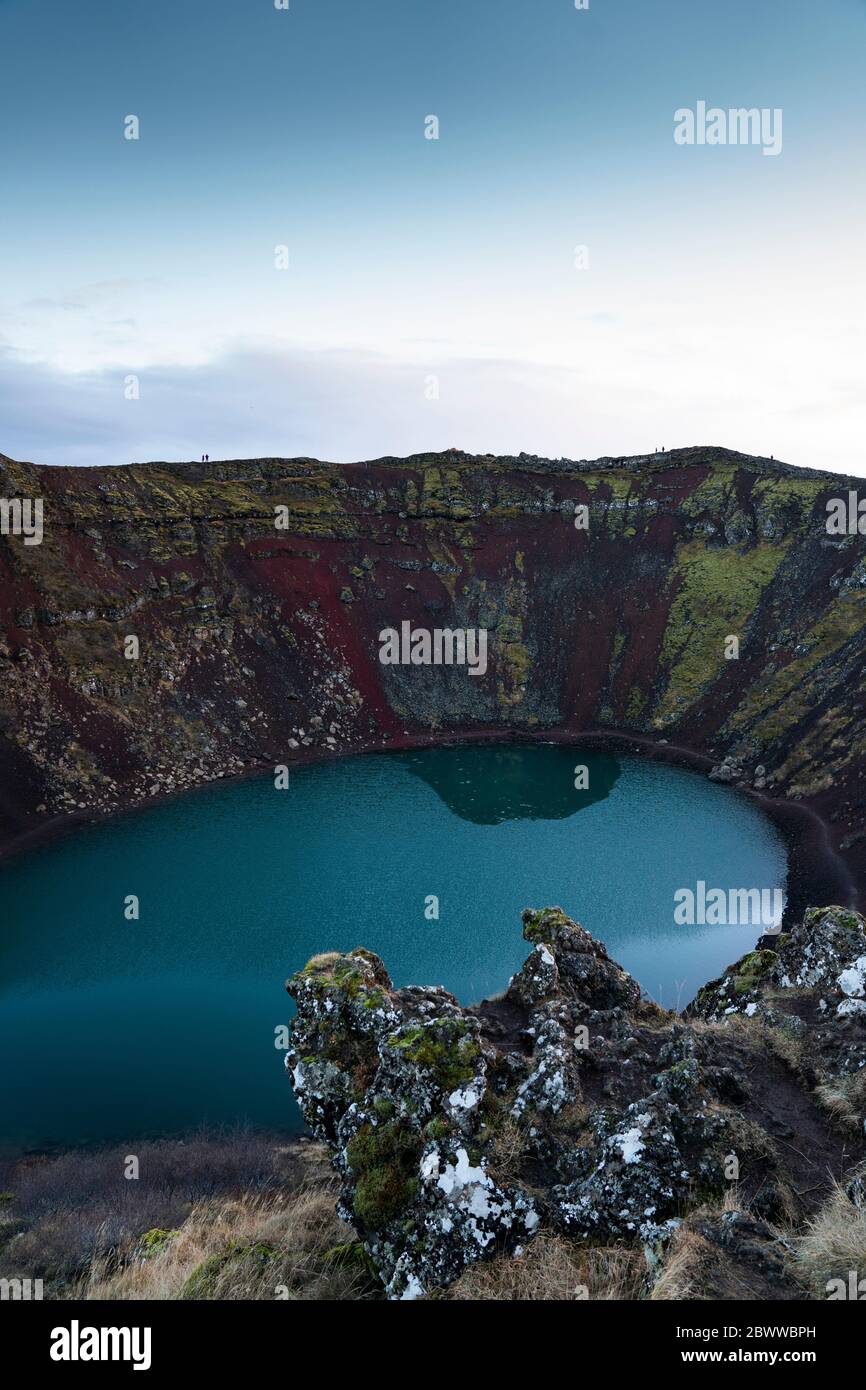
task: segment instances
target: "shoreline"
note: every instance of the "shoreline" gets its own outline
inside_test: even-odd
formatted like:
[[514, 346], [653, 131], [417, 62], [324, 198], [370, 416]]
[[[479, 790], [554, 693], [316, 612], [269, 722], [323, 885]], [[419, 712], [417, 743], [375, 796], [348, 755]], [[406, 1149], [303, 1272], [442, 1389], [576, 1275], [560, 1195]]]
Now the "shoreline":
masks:
[[[470, 730], [404, 734], [367, 741], [349, 749], [333, 752], [315, 748], [296, 752], [287, 765], [291, 768], [320, 765], [348, 758], [410, 751], [427, 748], [499, 744], [547, 744], [583, 746], [604, 752], [628, 753], [706, 775], [716, 760], [691, 747], [625, 731], [605, 729], [577, 730], [561, 726], [540, 731], [514, 730], [483, 726]], [[866, 912], [866, 890], [861, 890], [851, 870], [834, 848], [827, 822], [810, 806], [741, 786], [729, 786], [728, 791], [745, 796], [758, 805], [783, 838], [788, 856], [787, 898], [783, 923], [799, 919], [807, 907], [833, 904]], [[265, 776], [273, 770], [270, 760], [224, 777], [216, 777], [152, 797], [146, 797], [102, 811], [78, 810], [57, 816], [0, 844], [0, 867], [86, 829], [221, 785], [230, 785]]]

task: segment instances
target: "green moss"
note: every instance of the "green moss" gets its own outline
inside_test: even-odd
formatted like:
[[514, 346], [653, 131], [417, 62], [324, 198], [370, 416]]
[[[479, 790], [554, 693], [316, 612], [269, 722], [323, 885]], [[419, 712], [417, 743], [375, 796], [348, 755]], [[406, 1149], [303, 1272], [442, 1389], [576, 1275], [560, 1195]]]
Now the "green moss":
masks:
[[523, 935], [526, 940], [534, 945], [555, 943], [560, 929], [571, 927], [569, 920], [560, 908], [548, 908], [538, 911], [527, 910], [523, 915]]
[[459, 519], [470, 518], [473, 513], [463, 490], [463, 482], [459, 471], [453, 468], [442, 468], [431, 466], [423, 470], [423, 492], [419, 510], [429, 515]]
[[737, 469], [735, 465], [715, 463], [705, 479], [684, 498], [681, 504], [681, 509], [684, 515], [690, 518], [698, 518], [707, 514], [720, 516], [728, 510], [731, 501]]
[[710, 546], [699, 540], [678, 547], [673, 574], [675, 591], [662, 644], [660, 667], [667, 672], [667, 684], [656, 715], [663, 722], [697, 700], [706, 687], [722, 675], [726, 666], [725, 639], [733, 633], [743, 644], [750, 623], [785, 554], [785, 547], [764, 542], [750, 546]]
[[611, 501], [626, 502], [635, 490], [637, 481], [635, 474], [628, 471], [610, 470], [600, 474], [587, 476], [586, 483], [592, 488], [591, 497], [592, 502], [604, 505]]
[[641, 691], [636, 684], [630, 689], [626, 710], [626, 718], [629, 723], [633, 723], [639, 720], [644, 708], [647, 698], [645, 692]]
[[377, 986], [372, 986], [368, 975], [360, 966], [359, 959], [370, 955], [360, 949], [347, 956], [336, 953], [328, 953], [312, 958], [302, 970], [299, 977], [308, 985], [312, 984], [319, 995], [333, 990], [352, 1000], [361, 999], [365, 1007], [374, 1008], [386, 1002], [383, 990]]
[[366, 1009], [377, 1009], [384, 1006], [387, 1001], [384, 993], [378, 990], [369, 990], [362, 1002], [362, 1007]]
[[426, 1138], [435, 1141], [440, 1141], [449, 1137], [453, 1132], [453, 1128], [450, 1123], [440, 1116], [435, 1116], [424, 1128], [424, 1134]]
[[856, 595], [836, 598], [802, 636], [796, 645], [806, 647], [804, 653], [777, 670], [763, 676], [760, 685], [751, 692], [731, 721], [732, 728], [751, 726], [751, 732], [764, 746], [773, 742], [795, 727], [811, 709], [810, 694], [816, 675], [823, 662], [840, 652], [848, 641], [858, 636], [866, 621], [866, 596]]
[[182, 1286], [178, 1295], [179, 1300], [205, 1300], [213, 1298], [218, 1281], [226, 1262], [226, 1256], [215, 1255], [209, 1257], [193, 1270]]
[[143, 1235], [139, 1242], [138, 1251], [142, 1258], [150, 1258], [163, 1252], [173, 1240], [181, 1234], [178, 1230], [169, 1230], [154, 1228]]
[[390, 1036], [386, 1044], [412, 1065], [429, 1073], [443, 1093], [450, 1093], [472, 1079], [477, 1073], [481, 1055], [480, 1044], [464, 1018], [442, 1018], [424, 1026], [409, 1026]]
[[351, 1241], [333, 1247], [324, 1253], [323, 1259], [327, 1263], [340, 1268], [356, 1269], [362, 1272], [376, 1283], [380, 1283], [378, 1271], [363, 1243], [359, 1241]]
[[357, 1181], [352, 1204], [358, 1221], [368, 1230], [379, 1230], [395, 1218], [412, 1200], [418, 1188], [418, 1169], [421, 1153], [420, 1137], [398, 1121], [377, 1126], [363, 1124], [348, 1144], [346, 1154], [348, 1164]]
[[734, 982], [734, 990], [737, 995], [753, 992], [759, 981], [769, 973], [778, 960], [776, 952], [765, 949], [750, 953], [741, 959], [735, 968]]
[[240, 1283], [251, 1268], [264, 1265], [278, 1255], [276, 1248], [262, 1242], [247, 1244], [236, 1241], [222, 1253], [210, 1256], [194, 1269], [182, 1286], [178, 1296], [182, 1300], [210, 1300], [221, 1296], [221, 1287], [225, 1278]]

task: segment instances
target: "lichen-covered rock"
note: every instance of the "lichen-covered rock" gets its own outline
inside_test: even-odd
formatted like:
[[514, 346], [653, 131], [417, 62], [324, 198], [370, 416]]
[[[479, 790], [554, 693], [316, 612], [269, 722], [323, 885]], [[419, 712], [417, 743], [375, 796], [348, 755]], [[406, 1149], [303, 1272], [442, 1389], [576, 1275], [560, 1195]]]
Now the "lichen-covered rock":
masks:
[[598, 1110], [592, 1117], [593, 1144], [584, 1148], [583, 1172], [569, 1184], [555, 1189], [557, 1218], [564, 1228], [588, 1237], [599, 1235], [605, 1242], [617, 1237], [636, 1237], [651, 1245], [672, 1231], [693, 1187], [705, 1193], [723, 1189], [722, 1161], [727, 1122], [726, 1117], [706, 1105], [712, 1093], [704, 1087], [696, 1064], [682, 1063], [656, 1079], [658, 1087], [619, 1114]]
[[[545, 971], [555, 970], [565, 995], [578, 1001], [588, 1008], [606, 1010], [618, 1006], [633, 1008], [640, 999], [640, 986], [615, 962], [611, 961], [603, 944], [595, 939], [578, 924], [571, 921], [560, 908], [549, 908], [539, 912], [528, 910], [523, 914], [523, 936], [536, 947], [537, 955], [529, 959], [509, 986], [509, 996], [526, 1005], [534, 1003]], [[556, 988], [556, 979], [552, 979], [550, 993]]]
[[791, 990], [817, 991], [822, 1012], [831, 1008], [839, 1017], [866, 1012], [866, 921], [858, 912], [836, 906], [807, 910], [802, 923], [777, 936], [763, 938], [764, 946], [749, 953], [727, 969], [723, 976], [709, 983], [699, 991], [691, 1013], [714, 1021], [737, 1013], [752, 1017], [764, 1010], [775, 993]]
[[362, 1098], [378, 1067], [378, 1044], [381, 1037], [399, 1025], [402, 1014], [391, 1003], [391, 981], [379, 957], [360, 948], [346, 956], [334, 952], [317, 956], [287, 984], [288, 991], [295, 999], [298, 1011], [292, 1027], [292, 1045], [285, 1056], [298, 1100], [312, 1130], [323, 1142], [334, 1143], [339, 1124], [351, 1103]]
[[391, 1298], [412, 1299], [432, 1288], [447, 1286], [470, 1263], [501, 1248], [506, 1241], [518, 1243], [534, 1235], [540, 1220], [532, 1197], [518, 1188], [503, 1188], [495, 1182], [481, 1156], [474, 1163], [466, 1146], [451, 1140], [430, 1143], [422, 1153], [412, 1194], [411, 1230], [405, 1212], [401, 1231], [368, 1234], [368, 1249], [382, 1272], [387, 1293]]
[[[389, 1298], [416, 1298], [448, 1286], [473, 1261], [516, 1251], [542, 1229], [583, 1244], [632, 1243], [643, 1248], [652, 1277], [665, 1280], [667, 1251], [686, 1239], [711, 1263], [725, 1250], [725, 1285], [735, 1289], [738, 1260], [762, 1289], [786, 1287], [785, 1254], [768, 1224], [789, 1218], [794, 1192], [814, 1193], [814, 1170], [833, 1172], [863, 1154], [866, 1111], [866, 995], [866, 928], [859, 914], [833, 907], [808, 911], [802, 925], [761, 941], [678, 1017], [641, 998], [639, 987], [594, 938], [558, 908], [524, 912], [523, 932], [532, 952], [503, 995], [467, 1009], [440, 987], [394, 989], [381, 960], [364, 950], [315, 957], [287, 986], [298, 1003], [287, 1064], [305, 1118], [328, 1146], [342, 1182], [338, 1213], [354, 1225]], [[750, 1215], [729, 1210], [725, 1202], [731, 1183], [752, 1202]], [[830, 1137], [843, 1120], [848, 1132]]]
[[487, 1167], [482, 1144], [489, 1047], [481, 1038], [480, 1023], [443, 990], [411, 988], [395, 992], [380, 959], [365, 951], [315, 957], [287, 986], [298, 1006], [286, 1062], [302, 1112], [316, 1135], [330, 1144], [343, 1181], [339, 1211], [358, 1230], [391, 1298], [411, 1298], [452, 1281], [466, 1265], [512, 1238], [526, 1241], [540, 1222], [533, 1199], [521, 1190], [498, 1183]]
[[[298, 1006], [286, 1063], [307, 1123], [329, 1145], [343, 1183], [339, 1210], [357, 1229], [390, 1297], [414, 1297], [450, 1283], [468, 1263], [531, 1238], [542, 1219], [537, 1195], [522, 1172], [500, 1180], [500, 1136], [506, 1123], [520, 1127], [524, 1166], [543, 1161], [550, 1169], [549, 1222], [610, 1235], [658, 1232], [685, 1180], [671, 1177], [671, 1165], [686, 1172], [677, 1137], [685, 1130], [672, 1099], [658, 1086], [645, 1106], [627, 1108], [621, 1120], [606, 1108], [595, 1109], [584, 1128], [575, 1171], [573, 1132], [556, 1133], [557, 1122], [581, 1105], [581, 1068], [601, 1069], [606, 1044], [630, 1048], [635, 1039], [627, 1009], [639, 1009], [639, 988], [598, 942], [557, 908], [524, 914], [524, 934], [534, 949], [503, 998], [503, 1008], [519, 1008], [524, 1020], [520, 1052], [502, 1052], [486, 1037], [482, 1013], [463, 1008], [444, 990], [394, 990], [382, 961], [365, 951], [317, 956], [287, 984]], [[584, 1044], [584, 1034], [595, 1039], [595, 1052]]]
[[555, 1115], [568, 1104], [576, 1101], [580, 1093], [579, 1072], [575, 1040], [555, 1018], [546, 1018], [535, 1028], [530, 1030], [535, 1036], [529, 1075], [519, 1084], [511, 1110], [514, 1117], [518, 1119], [529, 1111], [546, 1112]]
[[544, 999], [556, 993], [559, 986], [559, 973], [554, 955], [546, 942], [539, 941], [519, 972], [510, 981], [509, 992], [518, 1003], [528, 1008], [532, 1008]]

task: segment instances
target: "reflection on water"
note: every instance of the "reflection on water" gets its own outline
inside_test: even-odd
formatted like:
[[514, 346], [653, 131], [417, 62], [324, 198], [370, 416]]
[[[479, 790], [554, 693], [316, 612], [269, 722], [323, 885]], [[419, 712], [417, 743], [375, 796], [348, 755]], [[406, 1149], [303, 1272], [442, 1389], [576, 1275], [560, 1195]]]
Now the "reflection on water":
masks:
[[612, 755], [577, 753], [574, 748], [557, 745], [533, 745], [530, 759], [525, 746], [485, 747], [483, 762], [478, 759], [479, 748], [468, 747], [449, 749], [447, 759], [430, 758], [430, 750], [404, 755], [407, 767], [431, 787], [453, 813], [462, 819], [480, 825], [495, 825], [512, 820], [555, 820], [569, 817], [608, 797], [621, 773], [620, 761]]

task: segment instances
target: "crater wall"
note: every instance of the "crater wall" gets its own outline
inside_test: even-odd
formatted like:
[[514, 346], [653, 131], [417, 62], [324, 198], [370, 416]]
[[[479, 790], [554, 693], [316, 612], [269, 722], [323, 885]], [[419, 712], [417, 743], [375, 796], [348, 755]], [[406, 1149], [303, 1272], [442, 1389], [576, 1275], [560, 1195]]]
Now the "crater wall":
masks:
[[[866, 740], [862, 670], [866, 635], [866, 536], [827, 534], [827, 502], [857, 488], [857, 482], [711, 446], [643, 457], [579, 461], [441, 454], [349, 464], [277, 459], [65, 469], [0, 460], [0, 497], [44, 499], [44, 537], [36, 546], [13, 534], [0, 536], [0, 843], [6, 848], [63, 819], [93, 816], [218, 777], [279, 763], [438, 738], [611, 734], [687, 750], [716, 764], [716, 775], [804, 805], [823, 818], [829, 841], [857, 877], [866, 863]], [[406, 621], [414, 628], [486, 628], [487, 673], [473, 678], [464, 666], [382, 665], [379, 632]], [[128, 636], [139, 639], [138, 659], [125, 656]], [[725, 659], [729, 637], [738, 638], [739, 658]]]

